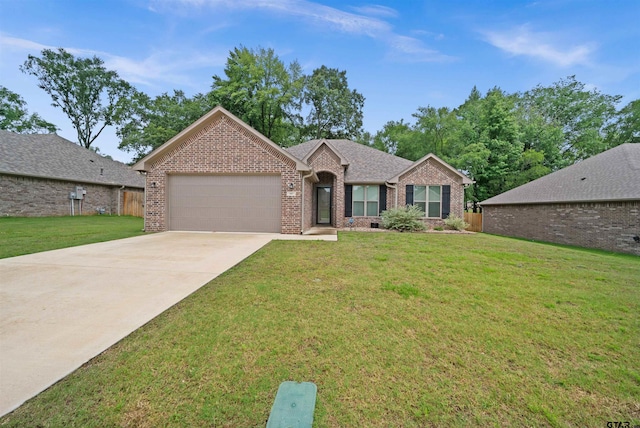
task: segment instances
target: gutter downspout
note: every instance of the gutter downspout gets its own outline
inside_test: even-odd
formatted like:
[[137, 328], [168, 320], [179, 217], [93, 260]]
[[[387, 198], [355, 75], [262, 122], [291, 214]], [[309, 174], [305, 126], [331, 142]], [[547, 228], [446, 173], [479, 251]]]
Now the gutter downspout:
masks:
[[147, 180], [146, 171], [145, 174], [145, 179], [144, 196], [143, 225], [143, 231], [147, 232], [146, 228], [146, 224], [147, 216], [146, 218], [147, 202]]
[[385, 182], [385, 185], [390, 188], [394, 190], [394, 198], [395, 202], [394, 208], [397, 208], [398, 206], [398, 188], [396, 183], [396, 185], [392, 185], [388, 182]]
[[304, 211], [305, 203], [305, 183], [306, 179], [311, 177], [314, 175], [314, 171], [310, 170], [308, 174], [309, 175], [303, 175], [302, 178], [301, 205], [301, 225], [300, 234], [302, 235], [304, 232], [304, 227], [305, 209]]

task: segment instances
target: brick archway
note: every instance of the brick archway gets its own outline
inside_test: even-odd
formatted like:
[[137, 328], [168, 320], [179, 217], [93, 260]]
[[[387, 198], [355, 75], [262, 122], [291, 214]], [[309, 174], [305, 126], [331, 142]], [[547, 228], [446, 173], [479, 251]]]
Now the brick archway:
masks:
[[[338, 187], [338, 181], [337, 177], [334, 173], [327, 171], [322, 171], [317, 173], [319, 181], [314, 184], [313, 195], [312, 225], [321, 225], [337, 227], [337, 219], [339, 212], [337, 211], [338, 201], [337, 196], [342, 193]], [[330, 195], [331, 199], [330, 210], [330, 220], [327, 224], [319, 220], [318, 188], [331, 188]]]

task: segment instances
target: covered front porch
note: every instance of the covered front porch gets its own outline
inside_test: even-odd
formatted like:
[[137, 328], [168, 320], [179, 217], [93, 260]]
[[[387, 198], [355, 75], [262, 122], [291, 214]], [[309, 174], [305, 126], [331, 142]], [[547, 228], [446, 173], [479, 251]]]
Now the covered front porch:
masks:
[[333, 228], [340, 227], [338, 219], [340, 214], [337, 210], [338, 205], [338, 198], [343, 192], [337, 185], [338, 181], [336, 176], [330, 172], [324, 171], [318, 173], [318, 182], [313, 184], [313, 197], [312, 204], [313, 208], [311, 214], [311, 224], [312, 228]]

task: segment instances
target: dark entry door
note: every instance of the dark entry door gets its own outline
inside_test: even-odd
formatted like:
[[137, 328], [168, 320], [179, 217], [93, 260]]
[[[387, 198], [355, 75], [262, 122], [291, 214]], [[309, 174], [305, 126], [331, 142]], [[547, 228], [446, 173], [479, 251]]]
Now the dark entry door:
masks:
[[316, 224], [331, 224], [331, 212], [332, 188], [329, 186], [322, 186], [316, 188], [317, 212]]

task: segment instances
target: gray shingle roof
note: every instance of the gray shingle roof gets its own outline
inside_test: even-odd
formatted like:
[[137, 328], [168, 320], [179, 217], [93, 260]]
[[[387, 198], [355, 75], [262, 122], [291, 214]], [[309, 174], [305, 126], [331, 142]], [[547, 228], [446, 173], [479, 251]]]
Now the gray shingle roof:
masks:
[[565, 168], [513, 189], [482, 202], [481, 205], [576, 202], [640, 200], [640, 144], [626, 143]]
[[[345, 175], [345, 182], [350, 183], [383, 183], [411, 166], [415, 162], [389, 154], [365, 145], [348, 140], [340, 139], [325, 140], [338, 151], [349, 163]], [[285, 149], [290, 153], [299, 159], [304, 159], [318, 144], [322, 140], [311, 140], [307, 142]]]
[[18, 134], [6, 131], [0, 129], [0, 173], [55, 179], [88, 183], [144, 188], [145, 178], [125, 164], [105, 158], [93, 152], [54, 134]]

